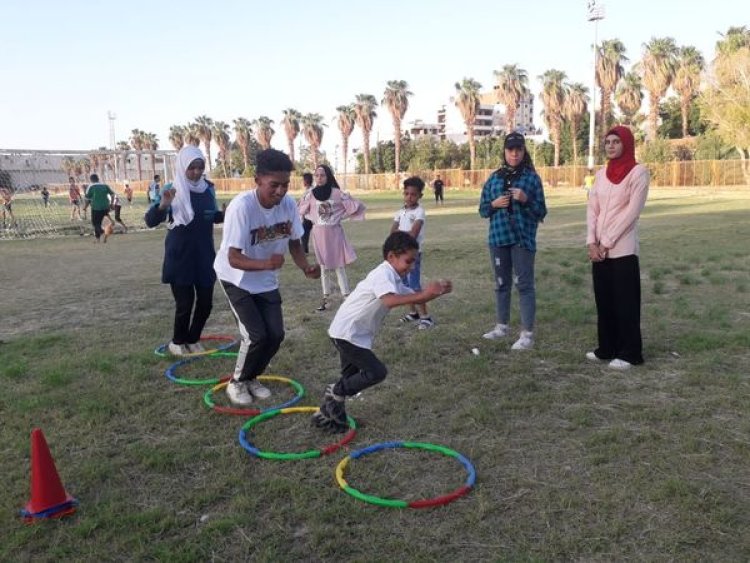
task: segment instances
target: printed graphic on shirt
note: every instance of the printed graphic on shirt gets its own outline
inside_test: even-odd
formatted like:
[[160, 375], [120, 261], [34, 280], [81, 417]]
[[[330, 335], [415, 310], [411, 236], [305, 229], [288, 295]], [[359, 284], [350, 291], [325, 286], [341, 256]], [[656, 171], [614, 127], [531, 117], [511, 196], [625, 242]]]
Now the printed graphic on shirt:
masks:
[[289, 219], [288, 221], [276, 223], [275, 225], [269, 226], [264, 226], [251, 230], [250, 245], [254, 246], [284, 238], [290, 238], [292, 231], [292, 223]]
[[333, 218], [334, 209], [333, 208], [333, 204], [331, 200], [317, 202], [318, 224], [330, 224], [334, 223]]

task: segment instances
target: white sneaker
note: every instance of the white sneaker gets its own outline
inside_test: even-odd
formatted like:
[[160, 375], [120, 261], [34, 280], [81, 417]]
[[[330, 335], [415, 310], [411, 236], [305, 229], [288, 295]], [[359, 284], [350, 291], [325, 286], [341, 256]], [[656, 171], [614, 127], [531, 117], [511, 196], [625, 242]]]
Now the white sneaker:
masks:
[[601, 359], [595, 355], [595, 352], [591, 351], [587, 352], [586, 352], [585, 356], [588, 361], [597, 362], [602, 362], [606, 360]]
[[253, 397], [248, 390], [246, 382], [231, 380], [226, 387], [226, 392], [230, 400], [233, 404], [246, 406], [247, 405], [251, 405], [253, 401]]
[[183, 344], [175, 344], [174, 342], [170, 341], [168, 345], [168, 350], [172, 355], [179, 356], [184, 356], [190, 354], [190, 351], [187, 345]]
[[502, 338], [508, 335], [508, 325], [499, 323], [489, 332], [483, 334], [483, 338], [491, 340]]
[[263, 385], [256, 379], [251, 379], [246, 383], [248, 390], [252, 395], [254, 397], [260, 399], [268, 399], [271, 395], [271, 391]]
[[615, 358], [608, 364], [610, 368], [617, 370], [624, 371], [630, 369], [632, 366], [632, 364], [624, 360], [619, 359]]
[[522, 330], [519, 339], [512, 345], [511, 350], [527, 350], [533, 348], [534, 343], [534, 339], [533, 332]]
[[191, 344], [187, 344], [187, 346], [190, 351], [190, 353], [196, 354], [201, 353], [205, 353], [206, 350], [200, 342], [198, 342]]

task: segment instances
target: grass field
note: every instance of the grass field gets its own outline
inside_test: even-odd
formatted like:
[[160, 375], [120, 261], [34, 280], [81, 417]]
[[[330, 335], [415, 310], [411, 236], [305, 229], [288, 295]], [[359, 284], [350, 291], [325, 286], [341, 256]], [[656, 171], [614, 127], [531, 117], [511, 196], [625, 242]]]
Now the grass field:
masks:
[[[451, 277], [455, 292], [434, 302], [435, 329], [422, 332], [398, 325], [399, 310], [390, 313], [375, 350], [391, 370], [386, 381], [348, 404], [361, 429], [348, 450], [317, 459], [292, 462], [257, 460], [238, 445], [237, 435], [244, 418], [213, 414], [202, 405], [203, 389], [173, 385], [162, 374], [170, 362], [154, 356], [153, 349], [170, 338], [173, 307], [170, 291], [160, 283], [163, 229], [115, 236], [104, 246], [80, 236], [0, 242], [0, 385], [0, 466], [5, 492], [0, 499], [0, 560], [320, 561], [324, 560], [483, 561], [611, 560], [744, 561], [750, 559], [750, 260], [748, 253], [750, 199], [747, 191], [653, 190], [641, 221], [644, 365], [622, 374], [583, 360], [595, 340], [595, 315], [584, 243], [584, 201], [580, 190], [548, 190], [549, 217], [540, 229], [537, 262], [538, 321], [536, 350], [510, 353], [511, 340], [489, 343], [480, 336], [494, 324], [492, 280], [486, 246], [486, 224], [476, 213], [478, 192], [449, 192], [446, 207], [436, 209], [428, 199], [424, 278]], [[473, 460], [478, 476], [476, 489], [447, 507], [419, 511], [380, 508], [360, 503], [337, 489], [332, 472], [346, 451], [389, 440], [431, 441], [455, 449]], [[287, 337], [268, 373], [296, 378], [308, 392], [301, 405], [316, 405], [324, 385], [337, 377], [337, 357], [325, 334], [333, 312], [316, 313], [321, 287], [288, 264], [281, 274]], [[348, 466], [348, 483], [368, 493], [411, 500], [443, 493], [460, 486], [466, 475], [456, 461], [426, 452], [401, 450], [368, 456]], [[26, 527], [16, 514], [29, 498], [29, 436], [33, 427], [43, 428], [65, 486], [82, 503], [76, 516]], [[380, 261], [380, 248], [401, 198], [396, 192], [368, 195], [368, 221], [346, 225], [360, 259], [349, 270], [355, 283]], [[291, 451], [315, 448], [332, 440], [309, 426], [308, 415], [277, 416], [253, 430], [253, 441], [264, 450]], [[235, 334], [236, 328], [219, 290], [206, 334]], [[229, 374], [231, 358], [198, 361], [179, 372], [186, 378]], [[284, 385], [271, 385], [277, 401], [292, 396]]]

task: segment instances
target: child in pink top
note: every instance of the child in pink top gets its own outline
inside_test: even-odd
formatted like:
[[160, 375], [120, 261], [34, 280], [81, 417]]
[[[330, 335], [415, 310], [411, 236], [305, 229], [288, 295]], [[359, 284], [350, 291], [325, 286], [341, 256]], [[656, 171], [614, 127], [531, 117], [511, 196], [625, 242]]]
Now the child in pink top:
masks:
[[598, 347], [585, 355], [590, 361], [608, 360], [610, 368], [624, 370], [643, 362], [640, 323], [641, 292], [640, 287], [638, 220], [647, 198], [650, 177], [647, 168], [635, 162], [634, 137], [627, 127], [615, 126], [605, 136], [605, 152], [608, 159], [607, 167], [597, 172], [587, 205], [587, 235], [588, 255], [592, 265], [592, 274], [597, 313]]

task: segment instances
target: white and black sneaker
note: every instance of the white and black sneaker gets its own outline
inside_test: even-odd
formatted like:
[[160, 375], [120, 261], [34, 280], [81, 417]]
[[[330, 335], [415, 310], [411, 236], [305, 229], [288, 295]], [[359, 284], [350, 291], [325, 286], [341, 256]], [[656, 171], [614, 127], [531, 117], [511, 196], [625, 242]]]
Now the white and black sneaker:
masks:
[[250, 394], [254, 397], [258, 399], [266, 399], [270, 397], [272, 393], [268, 388], [263, 385], [256, 379], [252, 379], [246, 382], [247, 388]]
[[246, 382], [241, 381], [231, 380], [226, 387], [226, 392], [231, 402], [236, 405], [246, 406], [253, 404], [253, 398], [248, 389]]

